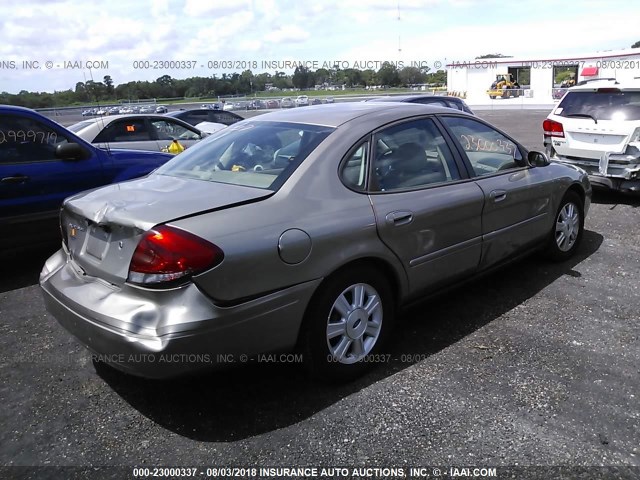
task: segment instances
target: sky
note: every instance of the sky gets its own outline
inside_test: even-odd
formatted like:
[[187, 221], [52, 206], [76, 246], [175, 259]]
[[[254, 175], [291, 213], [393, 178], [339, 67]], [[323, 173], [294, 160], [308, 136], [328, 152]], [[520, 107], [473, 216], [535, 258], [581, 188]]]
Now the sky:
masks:
[[343, 68], [373, 67], [376, 71], [383, 61], [392, 61], [401, 66], [426, 65], [434, 71], [447, 63], [473, 60], [476, 56], [492, 53], [535, 59], [626, 49], [639, 40], [640, 2], [587, 0], [580, 1], [514, 0], [359, 0], [138, 0], [99, 2], [80, 0], [21, 0], [4, 7], [0, 22], [0, 92], [17, 93], [21, 90], [51, 92], [75, 88], [76, 82], [100, 81], [108, 74], [116, 85], [137, 80], [154, 80], [164, 75], [181, 78], [239, 73], [249, 68], [254, 74], [278, 70], [293, 73], [285, 62], [299, 61], [313, 70], [338, 63]]

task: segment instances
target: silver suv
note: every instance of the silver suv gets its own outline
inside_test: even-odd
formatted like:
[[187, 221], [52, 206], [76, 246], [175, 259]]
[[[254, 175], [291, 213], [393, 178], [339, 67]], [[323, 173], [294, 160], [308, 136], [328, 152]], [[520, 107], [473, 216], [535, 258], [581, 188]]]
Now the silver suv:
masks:
[[544, 142], [547, 154], [552, 161], [579, 166], [587, 172], [593, 186], [608, 189], [617, 190], [627, 193], [640, 193], [640, 79], [625, 83], [620, 83], [613, 79], [586, 82], [570, 89], [560, 102], [543, 122]]

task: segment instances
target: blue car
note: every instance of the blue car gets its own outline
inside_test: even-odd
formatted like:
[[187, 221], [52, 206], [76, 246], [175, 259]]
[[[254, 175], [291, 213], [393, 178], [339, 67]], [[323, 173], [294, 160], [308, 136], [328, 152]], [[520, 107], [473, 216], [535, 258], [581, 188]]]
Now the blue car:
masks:
[[0, 254], [19, 248], [49, 243], [60, 236], [58, 223], [59, 209], [64, 198], [81, 191], [146, 175], [171, 158], [170, 154], [132, 150], [109, 150], [97, 148], [79, 138], [59, 124], [32, 110], [20, 107], [0, 105]]

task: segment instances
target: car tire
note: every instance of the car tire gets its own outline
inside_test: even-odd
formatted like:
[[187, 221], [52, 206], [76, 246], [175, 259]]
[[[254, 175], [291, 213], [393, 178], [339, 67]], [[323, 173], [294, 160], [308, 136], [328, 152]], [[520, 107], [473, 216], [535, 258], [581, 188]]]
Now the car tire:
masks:
[[489, 95], [490, 99], [494, 99], [497, 97], [494, 95], [490, 95], [490, 97]]
[[361, 375], [375, 365], [377, 357], [384, 358], [379, 354], [392, 329], [394, 314], [394, 298], [389, 282], [381, 272], [371, 266], [359, 266], [341, 271], [326, 279], [309, 303], [301, 332], [301, 348], [305, 366], [313, 378], [331, 382], [342, 382], [351, 380]]
[[550, 259], [557, 262], [564, 261], [572, 257], [579, 246], [583, 235], [584, 225], [584, 210], [583, 203], [579, 195], [572, 191], [570, 191], [565, 194], [555, 215], [553, 224], [548, 241], [547, 254]]

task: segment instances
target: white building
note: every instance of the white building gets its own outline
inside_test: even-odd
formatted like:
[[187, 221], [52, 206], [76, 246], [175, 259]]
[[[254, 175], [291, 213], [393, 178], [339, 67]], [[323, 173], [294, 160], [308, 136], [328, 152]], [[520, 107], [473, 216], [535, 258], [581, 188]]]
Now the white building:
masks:
[[629, 80], [640, 76], [640, 48], [602, 52], [586, 55], [549, 58], [545, 57], [516, 59], [512, 58], [476, 59], [463, 62], [453, 62], [447, 64], [448, 93], [464, 96], [474, 102], [485, 100], [489, 102], [488, 90], [499, 74], [511, 73], [513, 77], [524, 89], [523, 96], [535, 99], [541, 103], [548, 103], [554, 100], [554, 90], [559, 87], [558, 77], [563, 72], [571, 72], [576, 82], [588, 79], [599, 78], [614, 78], [618, 80]]

